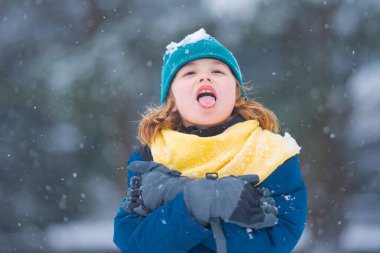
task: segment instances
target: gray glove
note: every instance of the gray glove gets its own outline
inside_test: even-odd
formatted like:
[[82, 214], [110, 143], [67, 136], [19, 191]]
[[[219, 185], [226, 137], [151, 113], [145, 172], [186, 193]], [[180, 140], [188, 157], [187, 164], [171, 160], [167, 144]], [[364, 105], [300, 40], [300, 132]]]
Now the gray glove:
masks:
[[128, 169], [139, 175], [131, 178], [131, 186], [127, 194], [127, 209], [136, 213], [142, 216], [146, 216], [151, 212], [172, 199], [182, 191], [185, 184], [191, 180], [187, 177], [181, 176], [181, 172], [169, 169], [163, 165], [155, 162], [136, 161], [129, 164]]
[[202, 179], [190, 182], [185, 186], [184, 193], [184, 197], [187, 207], [192, 215], [203, 225], [207, 225], [211, 219], [219, 218], [227, 222], [235, 224], [242, 227], [257, 229], [274, 226], [277, 222], [277, 209], [273, 198], [269, 197], [269, 190], [254, 187], [259, 181], [258, 175], [247, 175], [238, 177], [231, 176], [222, 178], [217, 180], [207, 179]]
[[146, 209], [143, 203], [141, 195], [141, 185], [142, 177], [140, 176], [133, 176], [130, 180], [130, 188], [128, 188], [127, 195], [123, 203], [122, 202], [123, 209], [127, 212], [139, 214], [141, 216], [146, 216], [150, 213], [148, 209]]

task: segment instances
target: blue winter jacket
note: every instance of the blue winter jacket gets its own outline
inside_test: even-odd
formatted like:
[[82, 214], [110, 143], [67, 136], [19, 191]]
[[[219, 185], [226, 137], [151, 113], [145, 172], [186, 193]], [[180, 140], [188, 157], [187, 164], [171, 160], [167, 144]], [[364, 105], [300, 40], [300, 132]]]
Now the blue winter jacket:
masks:
[[[211, 230], [203, 227], [196, 221], [188, 211], [182, 193], [171, 201], [160, 207], [146, 217], [142, 217], [136, 214], [125, 212], [121, 206], [114, 220], [114, 242], [122, 253], [181, 253], [216, 252], [215, 241]], [[284, 253], [291, 252], [300, 238], [305, 225], [307, 209], [307, 202], [306, 189], [301, 174], [297, 156], [293, 156], [277, 168], [261, 185], [271, 190], [278, 209], [278, 224], [273, 227], [257, 230], [250, 230], [228, 223], [222, 223], [222, 227], [226, 240], [228, 253]], [[128, 161], [145, 160], [136, 150]], [[128, 170], [128, 187], [130, 179], [134, 174]]]

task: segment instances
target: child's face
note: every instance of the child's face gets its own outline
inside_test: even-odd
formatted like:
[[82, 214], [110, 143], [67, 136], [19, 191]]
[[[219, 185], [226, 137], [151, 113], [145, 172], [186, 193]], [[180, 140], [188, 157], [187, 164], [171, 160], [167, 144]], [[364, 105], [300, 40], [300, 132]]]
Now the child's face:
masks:
[[186, 126], [193, 125], [202, 128], [209, 127], [225, 121], [230, 117], [235, 104], [237, 84], [235, 78], [230, 69], [225, 63], [214, 59], [207, 58], [193, 61], [183, 66], [177, 73], [171, 84], [171, 88], [175, 101], [176, 106], [174, 110], [178, 110], [182, 120], [182, 123]]

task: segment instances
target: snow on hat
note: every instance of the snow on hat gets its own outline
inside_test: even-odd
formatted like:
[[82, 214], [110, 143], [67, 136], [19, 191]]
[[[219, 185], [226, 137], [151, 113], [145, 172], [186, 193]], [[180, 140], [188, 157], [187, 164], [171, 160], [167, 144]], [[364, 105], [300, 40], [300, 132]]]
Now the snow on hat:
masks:
[[[232, 53], [218, 41], [207, 33], [202, 27], [201, 29], [194, 33], [186, 36], [183, 40], [178, 43], [172, 42], [165, 47], [167, 49], [163, 58], [161, 91], [161, 104], [165, 103], [172, 80], [181, 67], [192, 61], [203, 58], [211, 58], [219, 60], [228, 65], [239, 82], [240, 85], [243, 85], [242, 75], [238, 64]], [[244, 89], [242, 89], [243, 97], [246, 97]]]

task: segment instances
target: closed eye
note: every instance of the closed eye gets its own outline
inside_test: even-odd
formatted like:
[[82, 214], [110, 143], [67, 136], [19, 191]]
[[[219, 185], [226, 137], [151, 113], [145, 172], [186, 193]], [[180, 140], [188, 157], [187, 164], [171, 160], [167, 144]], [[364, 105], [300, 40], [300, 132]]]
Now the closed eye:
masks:
[[224, 72], [219, 70], [215, 70], [211, 72], [216, 73], [224, 74]]
[[190, 71], [188, 72], [187, 72], [183, 75], [185, 76], [192, 75], [196, 73], [194, 71]]

